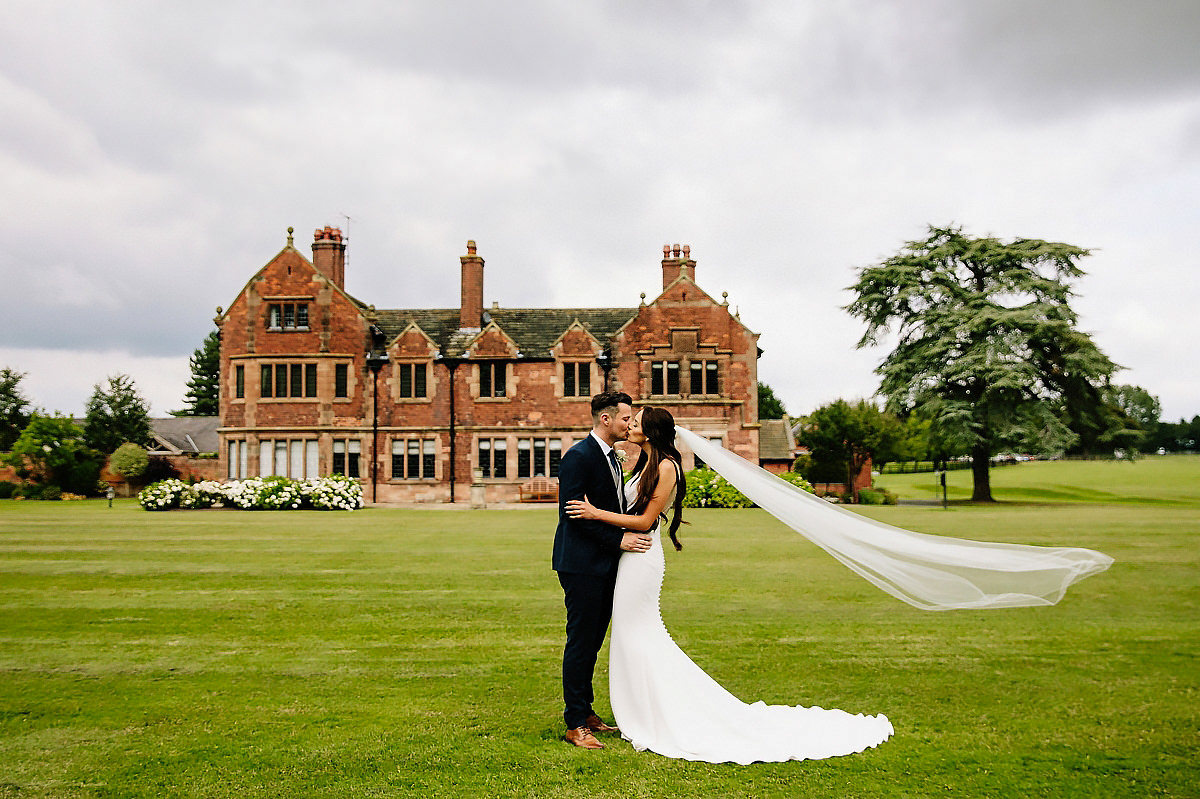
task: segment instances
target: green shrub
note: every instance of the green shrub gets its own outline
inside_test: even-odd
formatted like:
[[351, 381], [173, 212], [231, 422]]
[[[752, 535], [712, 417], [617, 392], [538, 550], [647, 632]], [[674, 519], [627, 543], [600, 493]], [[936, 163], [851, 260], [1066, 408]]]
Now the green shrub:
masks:
[[684, 507], [737, 508], [754, 507], [753, 503], [723, 478], [710, 469], [703, 467], [689, 471], [685, 476], [687, 481], [687, 490], [684, 500]]
[[[712, 470], [702, 466], [686, 473], [687, 489], [684, 500], [684, 506], [691, 508], [699, 507], [720, 508], [749, 508], [757, 506], [729, 482]], [[793, 471], [778, 475], [784, 480], [811, 493], [814, 489], [803, 476]]]
[[0, 499], [8, 499], [12, 497], [18, 486], [17, 484], [9, 482], [0, 481]]
[[61, 500], [63, 492], [59, 486], [52, 484], [47, 484], [42, 487], [37, 497], [42, 500], [56, 501]]
[[109, 468], [114, 472], [126, 478], [138, 478], [145, 474], [149, 465], [149, 456], [144, 448], [134, 443], [124, 443], [113, 452], [109, 460]]
[[865, 505], [883, 505], [885, 496], [884, 492], [873, 489], [861, 489], [858, 493], [859, 503]]
[[810, 493], [815, 493], [812, 486], [801, 474], [796, 471], [790, 471], [778, 476], [785, 481], [797, 486]]
[[40, 498], [44, 485], [40, 483], [32, 483], [17, 484], [13, 491], [13, 498], [34, 499]]
[[896, 505], [898, 501], [898, 496], [885, 488], [878, 486], [874, 488], [864, 489], [859, 490], [859, 503], [865, 505]]

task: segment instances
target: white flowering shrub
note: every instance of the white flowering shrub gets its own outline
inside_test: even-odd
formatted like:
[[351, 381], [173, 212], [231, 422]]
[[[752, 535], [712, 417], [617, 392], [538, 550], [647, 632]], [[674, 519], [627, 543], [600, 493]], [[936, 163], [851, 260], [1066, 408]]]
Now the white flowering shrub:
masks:
[[156, 482], [141, 490], [137, 496], [138, 501], [145, 510], [168, 510], [173, 508], [180, 507], [180, 497], [190, 488], [187, 484], [180, 480], [172, 478]]
[[250, 510], [284, 510], [309, 508], [323, 510], [354, 510], [364, 506], [362, 487], [355, 479], [339, 475], [298, 481], [283, 477], [258, 477], [223, 483], [206, 481], [191, 485], [176, 479], [168, 479], [152, 484], [139, 493], [138, 501], [146, 510], [191, 509], [217, 507], [229, 507]]
[[308, 501], [313, 508], [323, 510], [354, 510], [364, 506], [362, 487], [358, 481], [343, 475], [335, 475], [330, 477], [306, 480], [303, 485]]

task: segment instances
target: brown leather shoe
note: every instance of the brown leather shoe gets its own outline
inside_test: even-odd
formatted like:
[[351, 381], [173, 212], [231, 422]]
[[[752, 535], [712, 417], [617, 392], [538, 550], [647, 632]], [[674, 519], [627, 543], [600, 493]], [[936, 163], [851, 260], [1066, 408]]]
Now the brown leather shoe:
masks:
[[587, 718], [585, 723], [587, 728], [593, 732], [619, 732], [618, 727], [609, 725], [599, 718], [597, 715], [593, 714]]
[[587, 749], [603, 749], [604, 745], [599, 742], [593, 735], [591, 731], [587, 726], [567, 730], [565, 736], [565, 740], [575, 746]]

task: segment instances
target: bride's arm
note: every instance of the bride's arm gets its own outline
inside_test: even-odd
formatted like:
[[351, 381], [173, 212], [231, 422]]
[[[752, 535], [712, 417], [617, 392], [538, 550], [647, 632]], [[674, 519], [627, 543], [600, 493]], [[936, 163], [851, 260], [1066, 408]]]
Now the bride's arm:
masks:
[[646, 508], [639, 514], [621, 514], [595, 508], [587, 499], [567, 501], [566, 506], [566, 513], [573, 518], [595, 520], [615, 526], [638, 531], [648, 531], [653, 527], [664, 508], [676, 481], [676, 470], [671, 460], [665, 459], [659, 464], [659, 482]]

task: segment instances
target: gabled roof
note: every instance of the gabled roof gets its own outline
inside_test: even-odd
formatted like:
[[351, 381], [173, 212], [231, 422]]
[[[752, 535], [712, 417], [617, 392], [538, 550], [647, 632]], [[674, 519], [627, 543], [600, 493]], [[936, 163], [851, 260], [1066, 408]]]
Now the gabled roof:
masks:
[[[484, 326], [492, 322], [514, 341], [524, 358], [549, 358], [553, 346], [567, 329], [577, 320], [591, 335], [602, 341], [611, 336], [637, 313], [637, 308], [576, 308], [522, 309], [493, 308], [484, 311]], [[442, 357], [460, 357], [480, 331], [463, 331], [459, 329], [460, 309], [411, 309], [407, 310], [376, 310], [376, 321], [390, 342], [414, 322], [437, 344]]]
[[218, 429], [221, 418], [214, 416], [153, 418], [149, 420], [153, 437], [157, 446], [154, 451], [164, 451], [178, 454], [217, 453], [219, 445]]
[[794, 457], [795, 443], [791, 433], [791, 421], [786, 417], [782, 419], [760, 419], [759, 444], [759, 460], [784, 460], [791, 461]]

